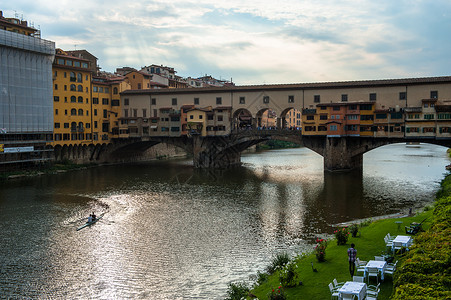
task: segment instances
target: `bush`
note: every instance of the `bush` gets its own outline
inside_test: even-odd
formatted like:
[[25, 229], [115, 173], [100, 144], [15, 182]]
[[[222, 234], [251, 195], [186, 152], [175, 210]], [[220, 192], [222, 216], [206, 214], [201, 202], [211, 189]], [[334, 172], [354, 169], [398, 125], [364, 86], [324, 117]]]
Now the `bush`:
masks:
[[360, 227], [364, 227], [368, 226], [372, 223], [372, 219], [370, 219], [372, 218], [368, 219], [360, 223]]
[[343, 227], [345, 228], [340, 228], [334, 231], [335, 237], [337, 241], [337, 245], [344, 245], [346, 244], [348, 240], [349, 232], [347, 227]]
[[326, 251], [325, 251], [327, 247], [327, 241], [324, 239], [318, 239], [316, 240], [317, 244], [314, 249], [315, 249], [315, 254], [318, 261], [319, 262], [324, 262], [325, 260]]
[[354, 223], [349, 227], [349, 232], [351, 233], [352, 237], [356, 237], [358, 233], [359, 229], [359, 225]]
[[284, 252], [283, 253], [277, 254], [277, 256], [273, 259], [271, 264], [267, 267], [267, 271], [269, 274], [273, 274], [276, 270], [283, 268], [290, 260], [288, 253]]
[[430, 227], [426, 232], [421, 233], [415, 237], [415, 242], [410, 249], [404, 255], [394, 277], [394, 290], [392, 296], [393, 300], [404, 299], [451, 299], [451, 280], [449, 275], [451, 271], [451, 249], [449, 241], [449, 236], [451, 236], [451, 201], [451, 177], [449, 174], [442, 182], [440, 190], [437, 195]]
[[298, 275], [295, 272], [297, 265], [295, 261], [291, 261], [293, 262], [288, 263], [280, 272], [279, 276], [280, 282], [283, 286], [290, 287], [295, 287], [297, 284]]
[[257, 273], [257, 277], [256, 281], [258, 285], [260, 285], [268, 280], [269, 274], [267, 273], [262, 273], [258, 271]]
[[242, 283], [229, 283], [228, 291], [227, 292], [227, 296], [226, 300], [239, 300], [246, 299], [249, 293], [250, 289], [244, 282], [240, 282]]
[[285, 300], [286, 298], [286, 294], [285, 296], [284, 290], [282, 286], [280, 286], [276, 289], [272, 289], [272, 290], [268, 295], [268, 299], [271, 300]]

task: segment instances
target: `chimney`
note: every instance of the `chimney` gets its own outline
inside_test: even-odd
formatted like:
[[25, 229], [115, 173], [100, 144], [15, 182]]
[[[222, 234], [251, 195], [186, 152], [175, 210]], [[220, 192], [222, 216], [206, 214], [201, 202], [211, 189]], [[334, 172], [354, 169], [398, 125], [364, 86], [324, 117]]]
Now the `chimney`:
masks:
[[0, 18], [3, 18], [3, 13], [0, 9]]

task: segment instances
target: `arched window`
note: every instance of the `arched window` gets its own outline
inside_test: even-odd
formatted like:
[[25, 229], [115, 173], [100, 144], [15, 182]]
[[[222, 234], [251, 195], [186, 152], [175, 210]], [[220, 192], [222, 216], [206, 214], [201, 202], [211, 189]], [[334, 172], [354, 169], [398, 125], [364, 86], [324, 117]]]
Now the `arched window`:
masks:
[[75, 96], [71, 96], [71, 102], [74, 103], [76, 102], [76, 97]]
[[83, 103], [83, 97], [81, 96], [78, 97], [78, 102], [81, 103]]
[[79, 82], [83, 82], [82, 77], [83, 77], [81, 73], [78, 73], [77, 76], [77, 81]]
[[81, 109], [78, 110], [78, 115], [81, 116], [83, 116], [83, 110]]
[[74, 72], [70, 72], [70, 80], [71, 82], [75, 82], [76, 80], [76, 76]]
[[116, 94], [118, 94], [118, 88], [116, 87], [113, 88], [113, 93]]
[[77, 123], [76, 122], [72, 122], [71, 125], [71, 131], [76, 131], [77, 129]]
[[70, 91], [76, 91], [76, 85], [75, 84], [71, 84], [70, 87]]
[[74, 116], [78, 113], [77, 112], [75, 108], [74, 108], [72, 109], [71, 110], [71, 115]]
[[78, 92], [83, 92], [83, 86], [82, 85], [78, 85]]
[[81, 122], [79, 122], [78, 127], [79, 131], [84, 131], [83, 127], [83, 123]]

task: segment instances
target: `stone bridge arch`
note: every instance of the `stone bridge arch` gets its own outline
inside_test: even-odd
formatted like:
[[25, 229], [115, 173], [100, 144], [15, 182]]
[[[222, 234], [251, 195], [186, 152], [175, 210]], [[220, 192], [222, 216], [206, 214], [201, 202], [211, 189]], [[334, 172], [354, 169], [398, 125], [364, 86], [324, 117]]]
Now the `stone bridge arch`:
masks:
[[194, 166], [198, 168], [227, 168], [241, 163], [241, 152], [250, 147], [264, 141], [274, 139], [293, 142], [298, 144], [302, 144], [302, 139], [300, 131], [280, 130], [253, 130], [241, 130], [228, 136], [220, 137], [195, 138], [195, 144], [194, 148], [198, 151], [194, 151]]
[[232, 117], [232, 130], [236, 130], [248, 128], [249, 127], [253, 125], [254, 119], [251, 112], [248, 109], [242, 108], [235, 110]]
[[[278, 118], [279, 114], [274, 110], [272, 108], [266, 107], [268, 108], [263, 108], [256, 112], [255, 120], [253, 126], [254, 129], [261, 128], [267, 129], [268, 128], [277, 128], [278, 126]], [[274, 119], [274, 121], [271, 120]]]
[[185, 153], [192, 154], [194, 150], [193, 149], [193, 140], [185, 136], [180, 137], [162, 137], [140, 138], [132, 138], [120, 140], [115, 141], [109, 149], [102, 149], [106, 151], [104, 155], [108, 156], [112, 160], [118, 162], [138, 161], [148, 158], [146, 155], [146, 151], [155, 146], [159, 144], [163, 144], [175, 146], [182, 149]]
[[278, 128], [288, 128], [288, 125], [286, 119], [288, 113], [289, 111], [297, 109], [293, 106], [289, 107], [288, 107], [284, 109], [283, 109], [279, 117], [278, 118], [280, 124], [278, 124]]

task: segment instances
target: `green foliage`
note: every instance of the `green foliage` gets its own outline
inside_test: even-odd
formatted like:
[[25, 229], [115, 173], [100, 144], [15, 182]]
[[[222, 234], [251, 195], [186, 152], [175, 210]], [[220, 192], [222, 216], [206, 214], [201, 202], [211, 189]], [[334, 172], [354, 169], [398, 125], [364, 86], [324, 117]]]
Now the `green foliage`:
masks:
[[451, 214], [451, 177], [449, 174], [442, 182], [441, 189], [437, 194], [436, 204], [432, 215], [432, 219], [430, 228], [416, 236], [415, 241], [410, 250], [406, 253], [400, 266], [395, 274], [394, 283], [394, 291], [391, 299], [451, 299], [451, 250], [449, 237], [451, 236], [450, 216]]
[[317, 244], [314, 249], [315, 249], [315, 254], [318, 262], [324, 262], [325, 260], [326, 251], [327, 245], [327, 241], [324, 239], [317, 239], [316, 242]]
[[297, 265], [295, 261], [290, 261], [281, 271], [280, 269], [279, 276], [280, 282], [283, 286], [290, 287], [295, 287], [297, 284], [298, 280], [298, 276], [296, 273]]
[[281, 269], [290, 261], [290, 257], [289, 257], [288, 253], [284, 252], [282, 253], [277, 254], [275, 258], [273, 258], [272, 262], [267, 268], [267, 273], [272, 274], [276, 271], [276, 270]]
[[354, 223], [349, 226], [349, 232], [351, 233], [352, 237], [357, 237], [357, 236], [359, 229], [359, 225], [355, 223]]
[[428, 205], [426, 205], [423, 209], [424, 211], [428, 211], [434, 208], [432, 207], [434, 206]]
[[269, 276], [269, 274], [265, 272], [261, 273], [263, 272], [257, 272], [257, 277], [256, 281], [259, 285], [267, 281]]
[[360, 227], [365, 227], [370, 225], [373, 221], [371, 218], [368, 219], [360, 223]]
[[344, 245], [347, 243], [349, 235], [349, 231], [347, 227], [342, 227], [344, 228], [340, 228], [334, 231], [334, 233], [337, 243], [337, 245]]
[[437, 299], [451, 299], [451, 291], [446, 291], [436, 290], [433, 288], [426, 285], [414, 284], [410, 283], [401, 286], [395, 290], [394, 294], [391, 299], [394, 300], [403, 300], [407, 299], [412, 300]]
[[246, 299], [249, 293], [250, 289], [247, 285], [247, 284], [243, 282], [238, 282], [240, 283], [229, 283], [228, 289], [227, 292], [227, 298], [224, 299], [226, 300], [241, 300]]
[[283, 300], [287, 299], [283, 288], [284, 287], [280, 286], [276, 289], [273, 288], [269, 294], [268, 292], [268, 299], [271, 300]]

